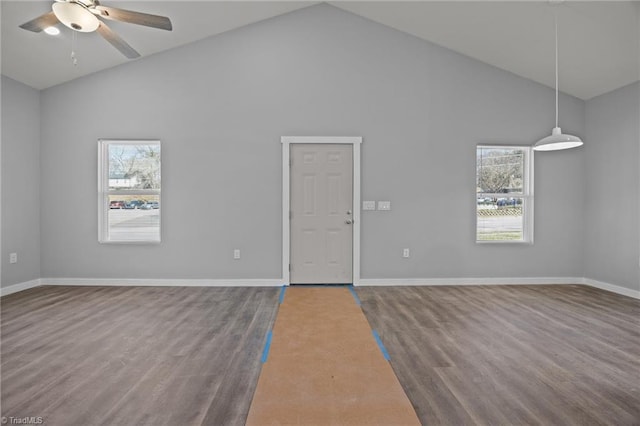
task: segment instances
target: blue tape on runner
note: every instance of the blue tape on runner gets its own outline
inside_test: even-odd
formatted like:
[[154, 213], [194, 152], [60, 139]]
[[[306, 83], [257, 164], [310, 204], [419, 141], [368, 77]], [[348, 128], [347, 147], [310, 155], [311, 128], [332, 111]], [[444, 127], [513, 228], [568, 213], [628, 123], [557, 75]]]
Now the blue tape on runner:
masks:
[[352, 294], [358, 306], [361, 306], [361, 302], [353, 286], [354, 285], [349, 285], [348, 288], [349, 290]]
[[327, 283], [325, 284], [290, 284], [291, 287], [308, 288], [337, 288], [349, 286], [352, 284], [341, 284]]
[[390, 356], [381, 340], [380, 336], [379, 335], [376, 331], [377, 330], [372, 330], [373, 334], [376, 341], [384, 357], [387, 361], [390, 361]]
[[265, 363], [267, 360], [270, 348], [272, 336], [272, 330], [268, 330], [267, 337], [261, 360], [262, 363]]
[[287, 286], [283, 285], [280, 294], [279, 299], [279, 303], [281, 304], [283, 303], [286, 287]]

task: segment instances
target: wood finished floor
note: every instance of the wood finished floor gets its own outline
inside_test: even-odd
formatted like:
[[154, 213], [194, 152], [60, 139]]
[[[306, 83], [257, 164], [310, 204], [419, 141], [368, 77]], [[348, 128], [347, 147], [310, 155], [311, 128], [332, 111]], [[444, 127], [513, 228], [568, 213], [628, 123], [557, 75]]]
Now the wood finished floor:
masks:
[[483, 287], [419, 287], [359, 288], [358, 293], [371, 326], [379, 332], [391, 356], [391, 364], [424, 425], [640, 425], [640, 301], [583, 286], [487, 286]]
[[267, 331], [273, 324], [278, 304], [279, 289], [275, 288], [83, 287], [41, 287], [1, 298], [1, 415], [9, 417], [42, 416], [46, 426], [69, 425], [242, 425], [246, 418], [260, 371], [260, 357]]
[[[278, 288], [40, 287], [1, 298], [1, 407], [3, 416], [43, 416], [46, 425], [242, 425], [245, 421], [259, 373], [260, 357], [267, 330], [272, 327], [278, 304]], [[356, 289], [368, 321], [379, 333], [391, 356], [391, 364], [423, 425], [640, 425], [640, 301], [582, 286], [497, 286], [493, 287], [401, 287]]]

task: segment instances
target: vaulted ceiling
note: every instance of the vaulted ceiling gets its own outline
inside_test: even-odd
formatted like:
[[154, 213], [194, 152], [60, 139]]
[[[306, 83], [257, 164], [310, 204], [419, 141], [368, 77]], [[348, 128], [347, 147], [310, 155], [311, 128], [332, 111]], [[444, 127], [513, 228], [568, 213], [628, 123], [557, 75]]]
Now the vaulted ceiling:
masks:
[[[554, 83], [554, 14], [557, 14], [560, 27], [560, 90], [582, 99], [589, 99], [640, 79], [640, 1], [568, 1], [557, 4], [541, 1], [492, 2], [488, 1], [334, 1], [332, 5], [374, 21], [429, 41], [551, 87]], [[52, 1], [7, 1], [1, 0], [2, 74], [41, 90], [88, 74], [125, 63], [127, 59], [95, 33], [82, 33], [72, 38], [72, 32], [61, 25], [62, 33], [56, 36], [22, 30], [18, 25], [51, 10]], [[314, 2], [285, 1], [281, 2], [263, 1], [105, 1], [104, 5], [168, 16], [173, 20], [173, 32], [168, 32], [112, 21], [108, 24], [145, 57], [169, 49], [318, 3]], [[72, 43], [79, 63], [74, 67], [70, 58]]]

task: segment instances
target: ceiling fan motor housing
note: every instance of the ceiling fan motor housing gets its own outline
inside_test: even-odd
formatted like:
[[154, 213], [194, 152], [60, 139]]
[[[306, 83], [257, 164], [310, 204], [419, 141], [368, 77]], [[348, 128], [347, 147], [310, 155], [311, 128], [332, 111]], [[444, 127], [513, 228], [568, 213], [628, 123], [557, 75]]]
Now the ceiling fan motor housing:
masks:
[[87, 8], [90, 6], [94, 6], [93, 2], [87, 1], [71, 1], [67, 2], [57, 2], [52, 5], [53, 11], [59, 21], [69, 28], [81, 32], [92, 32], [97, 29], [100, 23], [99, 19]]

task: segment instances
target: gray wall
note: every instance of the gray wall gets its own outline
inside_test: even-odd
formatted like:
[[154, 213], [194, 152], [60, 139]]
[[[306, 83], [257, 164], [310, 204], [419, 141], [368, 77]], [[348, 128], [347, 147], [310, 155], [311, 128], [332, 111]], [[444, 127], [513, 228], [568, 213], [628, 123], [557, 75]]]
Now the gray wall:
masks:
[[585, 277], [637, 290], [640, 290], [639, 210], [640, 106], [640, 83], [636, 83], [589, 100], [586, 104], [586, 139], [585, 151], [586, 155], [585, 240], [584, 250], [585, 268]]
[[[1, 159], [2, 186], [1, 191], [2, 221], [1, 286], [4, 287], [40, 278], [40, 96], [38, 91], [2, 75], [1, 84], [2, 98], [1, 121], [2, 152]], [[9, 253], [18, 253], [18, 263], [9, 265]]]
[[[362, 278], [582, 276], [584, 149], [536, 155], [536, 217], [534, 245], [475, 245], [474, 240], [475, 194], [475, 147], [477, 143], [529, 144], [550, 133], [554, 118], [552, 89], [324, 4], [271, 19], [49, 89], [42, 93], [42, 246], [42, 277], [199, 278], [277, 278], [281, 276], [281, 135], [363, 135], [362, 199], [392, 201], [392, 212], [362, 212]], [[163, 244], [144, 246], [100, 245], [97, 241], [96, 147], [98, 138], [160, 138], [163, 144]], [[562, 130], [584, 136], [584, 102], [564, 95], [561, 99]], [[242, 248], [242, 260], [232, 261], [232, 248]], [[401, 259], [402, 247], [412, 248], [411, 259]]]

